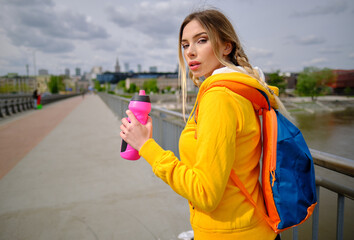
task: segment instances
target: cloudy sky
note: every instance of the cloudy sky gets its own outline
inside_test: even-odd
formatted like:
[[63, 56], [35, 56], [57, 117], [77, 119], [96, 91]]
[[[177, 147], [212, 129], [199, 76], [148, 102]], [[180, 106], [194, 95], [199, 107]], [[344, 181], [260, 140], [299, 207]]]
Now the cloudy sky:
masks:
[[177, 64], [178, 29], [185, 16], [195, 10], [212, 6], [220, 9], [231, 19], [252, 65], [261, 67], [265, 71], [300, 71], [306, 66], [327, 67], [335, 69], [354, 69], [354, 1], [350, 0], [267, 0], [165, 0], [89, 0], [0, 0], [0, 76], [12, 72], [26, 75], [26, 65], [29, 64], [29, 74], [33, 75], [35, 69], [47, 69], [50, 74], [63, 74], [66, 67], [73, 73], [76, 67], [82, 68], [82, 72], [89, 72], [93, 66], [101, 66], [104, 71], [114, 71], [115, 62], [118, 57], [122, 69], [125, 70], [124, 64], [129, 63], [130, 70], [137, 71], [137, 65], [141, 63], [142, 69], [147, 72], [150, 66], [157, 66], [159, 71], [175, 71]]

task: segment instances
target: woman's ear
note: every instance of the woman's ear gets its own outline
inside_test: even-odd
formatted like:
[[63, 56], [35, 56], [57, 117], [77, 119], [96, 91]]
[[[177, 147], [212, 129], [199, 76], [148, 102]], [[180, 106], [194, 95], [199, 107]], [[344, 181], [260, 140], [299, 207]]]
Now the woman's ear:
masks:
[[226, 56], [227, 56], [231, 53], [232, 49], [232, 44], [230, 42], [226, 42], [224, 45], [223, 55]]

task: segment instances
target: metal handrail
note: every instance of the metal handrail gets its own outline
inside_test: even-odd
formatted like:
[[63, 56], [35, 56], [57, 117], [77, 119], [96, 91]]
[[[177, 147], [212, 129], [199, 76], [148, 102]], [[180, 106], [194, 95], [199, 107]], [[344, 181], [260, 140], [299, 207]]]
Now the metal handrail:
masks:
[[[310, 149], [310, 151], [314, 161], [314, 164], [327, 169], [352, 177], [354, 177], [354, 160], [349, 159], [335, 155], [319, 151], [314, 149]], [[127, 108], [129, 103], [129, 99], [105, 93], [98, 93], [101, 97], [108, 105], [112, 110], [116, 114], [121, 117], [125, 115], [125, 111]], [[168, 119], [173, 118], [179, 120], [178, 123], [179, 126], [184, 126], [183, 114], [178, 112], [172, 111], [162, 108], [152, 106], [151, 115], [165, 115], [164, 118]], [[110, 103], [108, 99], [114, 99], [118, 101], [123, 102], [124, 107], [121, 111], [117, 111], [117, 105], [123, 105], [121, 104]], [[188, 118], [188, 116], [185, 117]]]
[[310, 149], [311, 154], [316, 165], [329, 169], [351, 177], [354, 177], [354, 160], [349, 159], [335, 155], [327, 153], [312, 149]]
[[[153, 135], [156, 141], [165, 149], [171, 150], [178, 158], [178, 138], [184, 126], [183, 115], [180, 113], [156, 107], [152, 107], [151, 116], [156, 123]], [[322, 177], [316, 176], [316, 188], [318, 199], [320, 194], [320, 186], [338, 194], [337, 207], [337, 240], [343, 239], [344, 200], [344, 196], [354, 201], [354, 189], [331, 181]], [[354, 160], [349, 159], [312, 149], [310, 151], [315, 165], [352, 177], [354, 176]], [[99, 93], [100, 97], [102, 98], [115, 114], [122, 118], [125, 114], [125, 110], [128, 108], [129, 100], [124, 98], [104, 93]], [[319, 201], [313, 213], [312, 238], [314, 240], [318, 240], [319, 212]], [[298, 232], [297, 227], [293, 227], [293, 240], [298, 240]], [[174, 128], [171, 132], [169, 128]]]
[[316, 185], [322, 186], [323, 187], [327, 189], [342, 195], [350, 199], [354, 200], [354, 189], [352, 188], [347, 187], [343, 185], [338, 184], [325, 178], [318, 176], [316, 176]]

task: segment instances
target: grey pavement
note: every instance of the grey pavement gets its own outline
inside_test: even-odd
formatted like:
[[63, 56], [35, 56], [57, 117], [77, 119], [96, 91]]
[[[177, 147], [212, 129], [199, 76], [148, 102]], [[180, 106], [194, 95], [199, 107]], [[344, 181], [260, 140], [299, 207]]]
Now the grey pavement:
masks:
[[24, 239], [28, 240], [79, 239], [132, 239], [137, 240], [162, 239], [177, 239], [179, 233], [190, 230], [188, 206], [187, 201], [175, 193], [163, 182], [154, 175], [149, 164], [143, 159], [136, 161], [128, 161], [121, 158], [119, 154], [121, 140], [119, 136], [119, 121], [97, 95], [88, 95], [70, 114], [33, 149], [5, 176], [0, 181], [0, 240]]

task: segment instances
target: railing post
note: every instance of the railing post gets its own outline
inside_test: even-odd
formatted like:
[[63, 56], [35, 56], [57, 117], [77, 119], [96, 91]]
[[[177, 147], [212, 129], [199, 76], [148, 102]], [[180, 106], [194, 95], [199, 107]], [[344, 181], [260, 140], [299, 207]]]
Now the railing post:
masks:
[[340, 240], [344, 239], [343, 238], [343, 234], [344, 216], [344, 200], [345, 200], [343, 195], [342, 194], [338, 194], [337, 205], [337, 238], [335, 239]]
[[318, 185], [316, 185], [317, 203], [317, 204], [314, 210], [312, 218], [312, 240], [318, 240], [319, 222], [319, 214], [320, 196], [320, 186]]
[[292, 230], [292, 240], [298, 240], [298, 227], [293, 227]]

